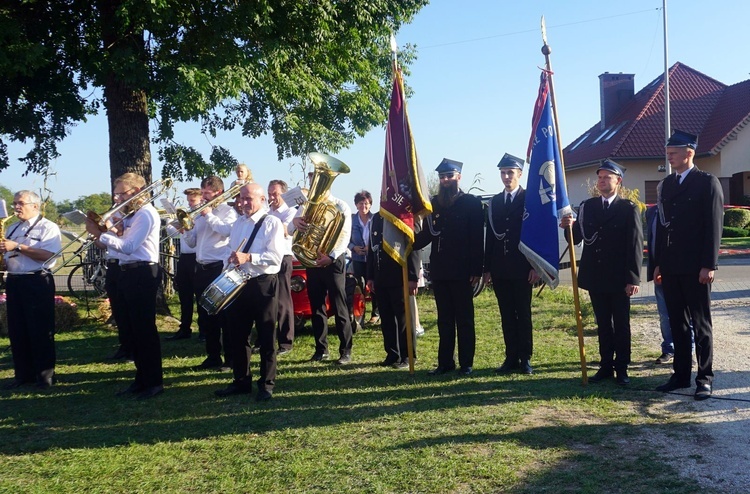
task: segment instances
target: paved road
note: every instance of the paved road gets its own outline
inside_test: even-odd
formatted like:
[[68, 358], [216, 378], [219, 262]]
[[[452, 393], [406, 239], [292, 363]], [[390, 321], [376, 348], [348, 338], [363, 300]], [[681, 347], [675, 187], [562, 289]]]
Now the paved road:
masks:
[[[750, 257], [744, 257], [731, 256], [721, 258], [712, 288], [712, 300], [723, 300], [741, 298], [750, 298]], [[644, 265], [641, 276], [642, 281], [640, 293], [632, 299], [634, 303], [655, 303], [653, 288], [653, 283], [646, 283], [646, 270]], [[570, 269], [561, 271], [560, 280], [560, 286], [572, 286]]]

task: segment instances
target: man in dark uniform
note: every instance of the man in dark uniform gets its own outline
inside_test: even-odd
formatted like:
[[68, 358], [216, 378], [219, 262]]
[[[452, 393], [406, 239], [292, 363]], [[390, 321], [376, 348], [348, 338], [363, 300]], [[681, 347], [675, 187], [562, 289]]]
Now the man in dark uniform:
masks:
[[717, 266], [723, 219], [723, 193], [718, 178], [697, 168], [693, 162], [697, 146], [697, 136], [676, 130], [666, 144], [667, 157], [675, 173], [662, 180], [658, 186], [658, 211], [656, 239], [655, 279], [661, 277], [674, 343], [674, 373], [668, 381], [656, 389], [664, 392], [689, 387], [692, 368], [690, 319], [692, 321], [698, 367], [696, 381], [695, 400], [709, 399], [712, 392], [712, 324], [710, 308], [710, 289]]
[[438, 315], [439, 346], [437, 367], [430, 372], [431, 376], [443, 374], [456, 368], [454, 353], [457, 335], [460, 372], [465, 375], [471, 375], [475, 350], [475, 331], [473, 297], [473, 286], [481, 280], [483, 264], [483, 211], [481, 202], [478, 198], [459, 189], [462, 163], [448, 159], [444, 159], [436, 169], [440, 180], [438, 196], [432, 197], [433, 213], [424, 220], [423, 228], [415, 240], [414, 249], [420, 249], [431, 243], [430, 272]]
[[639, 292], [640, 274], [643, 257], [643, 238], [640, 212], [634, 203], [617, 195], [624, 173], [619, 165], [607, 158], [597, 170], [597, 186], [600, 196], [586, 200], [581, 204], [577, 222], [570, 216], [563, 217], [561, 228], [573, 224], [574, 243], [584, 242], [577, 282], [581, 288], [588, 290], [597, 323], [600, 357], [600, 368], [595, 375], [588, 379], [592, 382], [598, 382], [612, 377], [615, 372], [617, 384], [628, 385], [630, 381], [627, 371], [631, 354], [630, 309], [630, 297]]
[[517, 370], [529, 375], [533, 373], [530, 361], [533, 345], [531, 311], [532, 285], [540, 278], [518, 248], [524, 211], [525, 191], [520, 185], [524, 160], [506, 153], [498, 164], [505, 190], [493, 197], [488, 206], [485, 246], [484, 267], [484, 280], [486, 284], [491, 279], [500, 310], [505, 348], [505, 359], [502, 365], [496, 369], [496, 373], [505, 373]]
[[[402, 269], [401, 265], [382, 249], [383, 219], [379, 213], [371, 217], [369, 246], [366, 257], [366, 274], [367, 286], [377, 299], [377, 306], [379, 310], [386, 358], [380, 365], [401, 368], [408, 366], [407, 339]], [[409, 294], [416, 295], [419, 269], [419, 252], [412, 250], [408, 258], [407, 274]]]

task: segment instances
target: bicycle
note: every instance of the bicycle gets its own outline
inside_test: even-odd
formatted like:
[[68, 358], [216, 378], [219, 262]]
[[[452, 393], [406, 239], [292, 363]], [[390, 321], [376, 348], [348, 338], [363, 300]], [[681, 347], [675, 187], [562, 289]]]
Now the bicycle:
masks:
[[67, 285], [70, 295], [79, 299], [98, 298], [106, 297], [105, 285], [107, 266], [104, 254], [104, 250], [92, 244], [85, 254], [85, 259], [82, 252], [75, 252], [82, 259], [80, 263], [72, 268], [67, 278]]

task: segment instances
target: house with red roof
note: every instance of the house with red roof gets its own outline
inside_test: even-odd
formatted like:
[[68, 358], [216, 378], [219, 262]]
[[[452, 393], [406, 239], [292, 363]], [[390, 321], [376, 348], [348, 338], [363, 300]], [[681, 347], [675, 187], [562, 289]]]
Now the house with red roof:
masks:
[[[665, 130], [664, 79], [663, 74], [635, 94], [633, 74], [605, 73], [600, 76], [601, 120], [563, 149], [567, 183], [571, 204], [577, 204], [589, 197], [587, 183], [595, 184], [595, 172], [602, 160], [610, 158], [626, 168], [624, 187], [639, 190], [641, 200], [647, 203], [656, 203], [656, 185], [665, 175]], [[698, 167], [718, 177], [724, 190], [725, 204], [739, 204], [744, 196], [750, 196], [750, 88], [750, 80], [729, 86], [679, 62], [669, 68], [671, 128], [685, 131], [699, 136], [695, 162]]]

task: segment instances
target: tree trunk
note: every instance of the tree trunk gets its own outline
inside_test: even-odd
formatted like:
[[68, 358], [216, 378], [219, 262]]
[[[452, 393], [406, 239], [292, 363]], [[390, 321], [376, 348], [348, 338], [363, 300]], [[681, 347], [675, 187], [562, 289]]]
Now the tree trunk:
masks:
[[152, 175], [147, 106], [147, 99], [145, 91], [131, 89], [114, 75], [110, 74], [107, 79], [104, 89], [105, 105], [107, 112], [109, 135], [109, 153], [111, 177], [112, 180], [127, 172], [138, 173], [150, 184]]
[[[105, 78], [103, 86], [104, 102], [108, 117], [110, 173], [112, 181], [128, 171], [142, 175], [148, 184], [152, 180], [147, 95], [143, 87], [148, 76], [147, 56], [143, 30], [135, 29], [122, 22], [126, 18], [116, 13], [122, 8], [123, 0], [101, 0], [97, 3], [101, 16], [101, 28], [103, 45], [110, 68]], [[138, 87], [137, 82], [125, 82], [142, 80], [144, 84]]]

